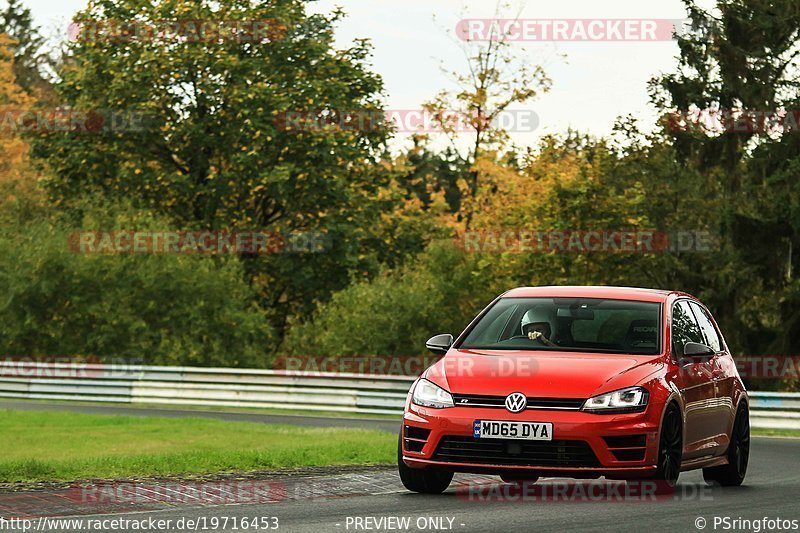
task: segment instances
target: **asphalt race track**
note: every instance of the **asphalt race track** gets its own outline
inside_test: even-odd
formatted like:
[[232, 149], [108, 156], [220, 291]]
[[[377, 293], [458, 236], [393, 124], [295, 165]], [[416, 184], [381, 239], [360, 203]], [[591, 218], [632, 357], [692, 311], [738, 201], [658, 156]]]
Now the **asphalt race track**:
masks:
[[[457, 475], [448, 492], [438, 497], [406, 493], [391, 467], [357, 468], [347, 472], [277, 477], [266, 480], [281, 488], [266, 503], [210, 504], [186, 500], [179, 502], [140, 502], [112, 508], [62, 505], [64, 495], [52, 490], [0, 495], [0, 515], [37, 517], [42, 515], [99, 519], [160, 519], [205, 521], [206, 526], [214, 516], [219, 521], [214, 530], [243, 530], [233, 519], [264, 517], [277, 517], [280, 531], [316, 532], [337, 531], [554, 531], [618, 531], [623, 523], [638, 531], [762, 531], [795, 529], [790, 522], [783, 522], [781, 529], [763, 519], [800, 520], [800, 440], [756, 437], [753, 441], [750, 465], [745, 487], [727, 489], [706, 487], [699, 471], [682, 474], [675, 494], [641, 496], [637, 492], [626, 496], [622, 482], [573, 482], [550, 479], [544, 480], [523, 494], [515, 487], [490, 476]], [[727, 529], [723, 523], [714, 524], [715, 518], [730, 518]], [[592, 492], [585, 488], [592, 484], [606, 488]], [[734, 523], [734, 519], [753, 520], [759, 523]], [[382, 428], [388, 421], [373, 421], [375, 427]]]

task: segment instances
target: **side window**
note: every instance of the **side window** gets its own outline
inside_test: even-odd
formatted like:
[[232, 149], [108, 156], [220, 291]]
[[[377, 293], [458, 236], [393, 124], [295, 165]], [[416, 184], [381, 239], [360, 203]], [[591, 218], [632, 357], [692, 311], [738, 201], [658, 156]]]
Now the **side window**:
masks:
[[706, 339], [706, 344], [712, 348], [716, 352], [721, 351], [721, 341], [715, 327], [714, 326], [707, 313], [702, 307], [692, 302], [691, 306], [693, 310], [702, 331]]
[[488, 322], [480, 330], [476, 328], [475, 332], [476, 337], [474, 341], [479, 344], [491, 344], [499, 341], [511, 317], [517, 309], [518, 305], [510, 305], [503, 309], [493, 309], [488, 312], [495, 316], [487, 315]]
[[700, 327], [695, 319], [687, 300], [682, 300], [673, 305], [672, 318], [672, 349], [674, 354], [679, 357], [684, 355], [684, 346], [687, 342], [704, 343], [705, 341]]

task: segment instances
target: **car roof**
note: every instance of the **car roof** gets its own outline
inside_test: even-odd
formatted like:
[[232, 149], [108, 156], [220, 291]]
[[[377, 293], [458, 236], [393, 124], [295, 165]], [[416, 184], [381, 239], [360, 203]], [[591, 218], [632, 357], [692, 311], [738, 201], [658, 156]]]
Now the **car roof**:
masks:
[[665, 302], [670, 295], [692, 296], [688, 294], [678, 291], [645, 288], [606, 286], [538, 286], [536, 287], [520, 287], [512, 289], [501, 296], [506, 297], [565, 297], [619, 299], [658, 302]]

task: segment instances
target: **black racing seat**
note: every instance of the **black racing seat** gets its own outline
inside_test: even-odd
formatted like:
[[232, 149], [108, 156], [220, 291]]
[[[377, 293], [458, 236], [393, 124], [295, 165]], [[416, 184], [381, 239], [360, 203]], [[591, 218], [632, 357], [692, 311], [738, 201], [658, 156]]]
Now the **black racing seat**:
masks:
[[657, 321], [653, 320], [633, 320], [630, 324], [624, 342], [625, 349], [629, 349], [636, 351], [651, 350], [657, 348], [658, 336], [658, 328]]

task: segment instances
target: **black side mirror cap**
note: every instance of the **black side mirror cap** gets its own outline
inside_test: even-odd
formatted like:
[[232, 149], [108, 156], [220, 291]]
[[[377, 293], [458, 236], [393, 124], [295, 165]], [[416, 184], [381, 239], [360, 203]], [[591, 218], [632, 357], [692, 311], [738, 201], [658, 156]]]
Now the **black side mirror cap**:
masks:
[[430, 338], [426, 343], [426, 348], [436, 355], [445, 355], [454, 342], [454, 336], [450, 334], [440, 334]]
[[711, 356], [715, 354], [715, 351], [710, 347], [704, 344], [692, 342], [687, 342], [684, 346], [684, 356], [693, 357]]

